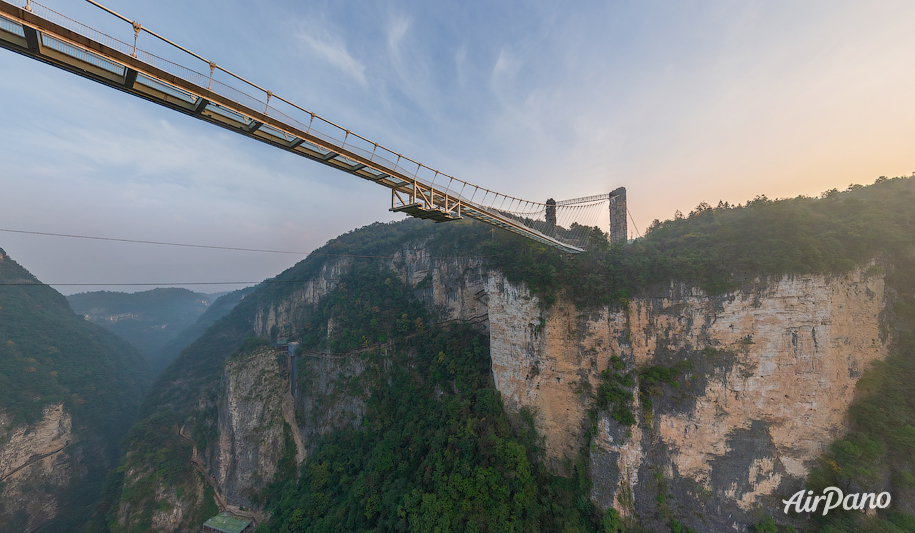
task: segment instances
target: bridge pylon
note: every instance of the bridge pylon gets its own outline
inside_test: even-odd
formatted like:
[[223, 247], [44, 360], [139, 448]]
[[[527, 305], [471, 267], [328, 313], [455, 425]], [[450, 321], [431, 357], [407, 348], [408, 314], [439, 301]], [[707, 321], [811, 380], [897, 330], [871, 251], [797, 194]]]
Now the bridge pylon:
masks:
[[624, 242], [628, 241], [627, 215], [628, 213], [625, 187], [620, 187], [609, 193], [610, 232], [610, 243]]

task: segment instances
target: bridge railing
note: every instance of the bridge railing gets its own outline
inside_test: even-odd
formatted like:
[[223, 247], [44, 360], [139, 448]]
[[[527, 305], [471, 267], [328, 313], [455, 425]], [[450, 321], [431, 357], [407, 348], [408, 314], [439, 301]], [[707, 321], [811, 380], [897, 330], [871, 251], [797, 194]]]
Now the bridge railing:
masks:
[[[499, 193], [452, 176], [414, 160], [405, 155], [355, 133], [321, 116], [284, 99], [180, 46], [176, 45], [145, 28], [140, 29], [172, 45], [215, 70], [219, 70], [242, 82], [250, 89], [255, 89], [264, 96], [259, 98], [224, 82], [214, 79], [212, 73], [208, 75], [149, 53], [137, 45], [126, 42], [99, 31], [37, 2], [31, 1], [13, 3], [0, 0], [29, 10], [34, 14], [72, 31], [140, 60], [185, 81], [210, 90], [241, 105], [258, 110], [322, 139], [340, 148], [356, 152], [395, 173], [404, 174], [433, 186], [448, 182], [442, 189], [451, 191], [459, 187], [467, 190], [471, 197], [462, 199], [469, 202], [478, 195], [484, 199], [479, 205], [491, 208], [506, 202], [531, 205], [542, 204]], [[276, 98], [305, 114], [301, 121], [269, 104], [270, 98]], [[347, 140], [351, 137], [359, 140], [373, 148], [372, 152]], [[424, 170], [435, 177], [431, 180], [420, 175]], [[103, 8], [126, 22], [130, 22], [127, 18]]]
[[[112, 15], [130, 24], [134, 39], [133, 43], [123, 41], [88, 26], [39, 3], [29, 0], [14, 2], [0, 0], [0, 2], [27, 10], [34, 15], [145, 63], [197, 87], [203, 88], [244, 107], [261, 113], [296, 130], [304, 132], [328, 145], [362, 157], [380, 170], [401, 181], [406, 177], [460, 202], [467, 207], [497, 219], [506, 213], [527, 213], [526, 219], [543, 211], [547, 204], [523, 199], [490, 190], [441, 172], [351, 131], [323, 117], [269, 91], [132, 21], [91, 0], [86, 0]], [[206, 65], [208, 75], [145, 51], [138, 46], [142, 31], [152, 35]], [[68, 47], [63, 52], [106, 70], [113, 65], [121, 69], [127, 68], [96, 55], [52, 38], [45, 44], [51, 47]], [[274, 127], [266, 126], [268, 133], [289, 141], [297, 139], [296, 134]], [[245, 91], [213, 77], [217, 70], [244, 84]], [[15, 24], [11, 25], [0, 21], [3, 29], [22, 35], [22, 28]], [[271, 102], [279, 101], [290, 107], [289, 112], [278, 110]], [[252, 119], [234, 110], [228, 110], [248, 121]], [[184, 91], [167, 85], [165, 92], [175, 93], [169, 89]], [[529, 227], [533, 232], [542, 235], [536, 227]], [[151, 83], [165, 83], [151, 77]], [[247, 93], [253, 89], [260, 98]], [[188, 98], [200, 97], [187, 93]]]

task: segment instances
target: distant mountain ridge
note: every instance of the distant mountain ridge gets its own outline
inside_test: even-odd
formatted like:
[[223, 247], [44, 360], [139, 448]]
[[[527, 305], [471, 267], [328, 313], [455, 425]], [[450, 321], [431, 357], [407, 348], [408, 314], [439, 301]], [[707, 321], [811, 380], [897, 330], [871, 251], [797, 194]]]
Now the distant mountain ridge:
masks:
[[[193, 325], [223, 296], [236, 293], [203, 294], [180, 288], [157, 288], [152, 290], [133, 293], [106, 291], [95, 291], [71, 295], [66, 298], [75, 312], [123, 338], [144, 354], [153, 372], [157, 373], [171, 362], [183, 348], [190, 344], [206, 327], [200, 327], [185, 335], [186, 330]], [[208, 325], [229, 311], [241, 296], [224, 299], [216, 312], [210, 314]]]

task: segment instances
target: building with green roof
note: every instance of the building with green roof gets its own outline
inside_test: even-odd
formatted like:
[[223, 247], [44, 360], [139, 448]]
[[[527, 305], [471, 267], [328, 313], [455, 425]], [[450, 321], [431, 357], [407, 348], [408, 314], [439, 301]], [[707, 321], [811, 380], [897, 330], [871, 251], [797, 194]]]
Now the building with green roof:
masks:
[[206, 533], [241, 533], [253, 531], [252, 525], [251, 521], [238, 518], [228, 513], [224, 512], [211, 518], [204, 523], [201, 530]]

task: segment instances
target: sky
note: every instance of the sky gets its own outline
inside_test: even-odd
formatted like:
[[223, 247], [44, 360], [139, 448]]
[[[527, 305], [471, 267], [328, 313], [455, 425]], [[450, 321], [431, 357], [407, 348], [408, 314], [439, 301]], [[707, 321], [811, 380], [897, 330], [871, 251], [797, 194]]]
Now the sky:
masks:
[[[915, 173], [915, 3], [908, 0], [600, 1], [372, 1], [103, 1], [106, 6], [234, 72], [353, 131], [454, 176], [506, 194], [539, 201], [602, 194], [624, 185], [635, 229], [692, 209], [701, 202], [743, 202], [761, 194], [774, 198], [815, 195], [829, 189]], [[0, 247], [39, 278], [65, 294], [104, 289], [132, 292], [152, 287], [101, 284], [256, 281], [272, 277], [337, 235], [376, 221], [401, 220], [403, 215], [389, 213], [389, 190], [0, 48], [0, 229], [299, 252], [290, 254], [224, 251], [76, 239], [0, 231]], [[82, 0], [43, 0], [46, 6], [126, 42], [134, 36], [131, 27]], [[138, 46], [205, 73], [207, 65], [164, 48], [144, 33]], [[203, 293], [234, 289], [238, 285], [188, 286]]]

